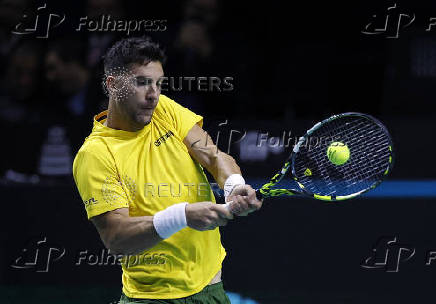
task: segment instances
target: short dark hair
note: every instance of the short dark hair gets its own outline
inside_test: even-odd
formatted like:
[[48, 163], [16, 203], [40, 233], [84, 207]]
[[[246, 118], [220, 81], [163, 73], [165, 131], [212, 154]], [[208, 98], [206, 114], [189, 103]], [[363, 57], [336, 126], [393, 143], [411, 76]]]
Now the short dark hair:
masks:
[[105, 73], [108, 73], [112, 70], [122, 68], [126, 68], [133, 63], [144, 64], [153, 61], [159, 61], [162, 65], [166, 62], [166, 57], [164, 51], [158, 43], [153, 42], [151, 38], [147, 37], [133, 37], [131, 38], [125, 38], [115, 43], [107, 52], [104, 56], [104, 69]]

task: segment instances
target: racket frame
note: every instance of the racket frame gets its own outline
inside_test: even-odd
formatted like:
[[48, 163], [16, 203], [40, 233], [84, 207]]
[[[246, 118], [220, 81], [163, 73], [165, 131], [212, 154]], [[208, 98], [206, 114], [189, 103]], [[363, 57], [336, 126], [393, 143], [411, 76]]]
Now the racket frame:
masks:
[[[283, 195], [298, 195], [305, 196], [324, 201], [338, 201], [352, 199], [377, 187], [386, 177], [393, 167], [394, 161], [394, 152], [392, 139], [386, 127], [377, 119], [371, 115], [355, 112], [348, 112], [334, 115], [317, 123], [312, 127], [306, 131], [305, 135], [301, 136], [292, 151], [285, 164], [277, 174], [273, 176], [269, 182], [265, 184], [260, 188], [256, 190], [256, 195], [259, 200], [267, 197]], [[389, 143], [389, 149], [390, 153], [388, 165], [381, 179], [380, 179], [367, 188], [352, 194], [341, 196], [329, 195], [329, 196], [312, 193], [306, 190], [303, 184], [299, 182], [298, 178], [295, 171], [294, 163], [301, 146], [313, 133], [324, 125], [339, 118], [347, 117], [348, 116], [356, 116], [371, 120], [380, 127], [387, 136]], [[289, 174], [291, 179], [298, 185], [299, 189], [269, 189], [279, 183], [289, 172]], [[272, 195], [269, 193], [275, 193]]]

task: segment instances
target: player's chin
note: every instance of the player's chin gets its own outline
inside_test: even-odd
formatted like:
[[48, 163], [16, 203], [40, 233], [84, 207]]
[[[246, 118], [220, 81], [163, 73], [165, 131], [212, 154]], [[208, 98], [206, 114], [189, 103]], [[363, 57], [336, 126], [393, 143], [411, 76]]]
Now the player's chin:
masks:
[[141, 125], [148, 125], [146, 124], [150, 123], [152, 116], [152, 112], [151, 114], [145, 113], [138, 113], [136, 116], [136, 122]]

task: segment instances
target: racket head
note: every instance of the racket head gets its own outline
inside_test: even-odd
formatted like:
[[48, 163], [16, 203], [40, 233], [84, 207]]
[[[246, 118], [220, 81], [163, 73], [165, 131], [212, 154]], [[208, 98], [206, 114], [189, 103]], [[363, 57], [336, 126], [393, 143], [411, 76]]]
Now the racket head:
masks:
[[[394, 160], [393, 143], [387, 128], [378, 120], [370, 115], [354, 112], [348, 112], [332, 116], [316, 124], [303, 135], [294, 147], [290, 157], [290, 176], [300, 187], [302, 194], [322, 200], [331, 201], [351, 199], [377, 187], [386, 177], [393, 168]], [[327, 150], [331, 142], [342, 142], [349, 148], [350, 157], [343, 165], [335, 165], [328, 159]], [[316, 138], [316, 145], [311, 139]]]

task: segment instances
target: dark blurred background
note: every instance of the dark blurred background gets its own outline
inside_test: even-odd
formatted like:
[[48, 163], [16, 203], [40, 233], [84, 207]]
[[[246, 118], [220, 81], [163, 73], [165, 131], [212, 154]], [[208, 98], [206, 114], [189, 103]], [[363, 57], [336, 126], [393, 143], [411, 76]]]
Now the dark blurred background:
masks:
[[[204, 126], [223, 150], [236, 157], [249, 183], [259, 184], [279, 167], [292, 147], [255, 145], [260, 133], [279, 138], [285, 133], [295, 138], [317, 121], [337, 113], [352, 111], [368, 113], [383, 121], [394, 138], [396, 158], [395, 168], [388, 181], [373, 195], [333, 205], [302, 199], [278, 199], [264, 206], [261, 212], [231, 223], [222, 232], [228, 255], [224, 265], [224, 282], [228, 290], [261, 303], [421, 303], [435, 301], [436, 266], [426, 265], [428, 251], [436, 250], [434, 215], [436, 210], [435, 138], [436, 30], [436, 3], [429, 1], [362, 1], [350, 3], [312, 2], [243, 2], [216, 0], [154, 1], [89, 0], [67, 1], [0, 0], [0, 123], [2, 138], [0, 184], [3, 210], [0, 255], [0, 303], [107, 303], [118, 300], [121, 286], [120, 269], [116, 266], [76, 265], [80, 251], [100, 253], [103, 246], [92, 224], [88, 222], [71, 174], [72, 162], [84, 139], [91, 132], [93, 115], [105, 109], [108, 103], [101, 86], [103, 74], [101, 56], [112, 43], [123, 37], [148, 35], [163, 45], [169, 58], [164, 70], [168, 77], [210, 77], [228, 78], [232, 89], [188, 89], [185, 81], [182, 90], [169, 89], [163, 93], [206, 118]], [[394, 248], [415, 248], [415, 253], [397, 272], [383, 266], [373, 270], [360, 267], [382, 237], [395, 238]], [[102, 31], [92, 29], [104, 15], [116, 20], [152, 20], [155, 26], [142, 31]], [[38, 262], [25, 269], [14, 267], [23, 250], [40, 253]], [[78, 31], [79, 25], [85, 18], [89, 26]]]

